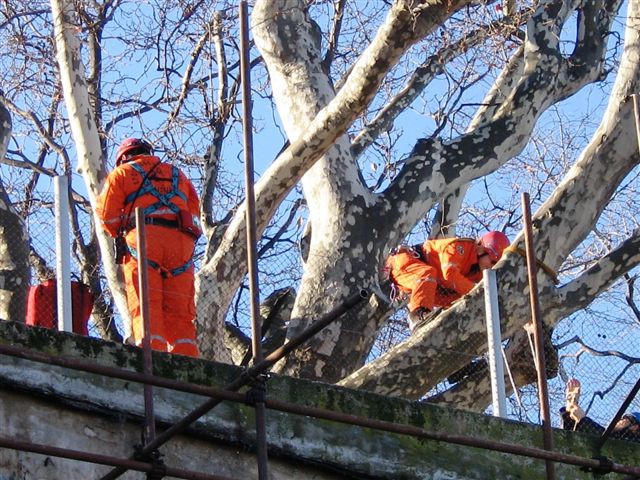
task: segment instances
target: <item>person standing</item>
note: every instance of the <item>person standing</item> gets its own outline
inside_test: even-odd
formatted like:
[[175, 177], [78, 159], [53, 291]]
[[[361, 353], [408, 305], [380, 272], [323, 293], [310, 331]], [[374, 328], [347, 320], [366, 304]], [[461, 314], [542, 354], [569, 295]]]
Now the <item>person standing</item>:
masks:
[[138, 270], [135, 217], [135, 209], [140, 206], [145, 214], [151, 346], [155, 350], [171, 352], [195, 357], [199, 356], [195, 331], [194, 276], [193, 255], [195, 244], [201, 232], [199, 225], [199, 200], [193, 184], [178, 168], [162, 161], [154, 155], [152, 145], [143, 139], [129, 138], [121, 143], [116, 153], [116, 168], [109, 174], [100, 196], [97, 211], [103, 227], [116, 242], [116, 261], [123, 264], [128, 307], [132, 318], [132, 330], [135, 343], [140, 347], [144, 334], [138, 280]]

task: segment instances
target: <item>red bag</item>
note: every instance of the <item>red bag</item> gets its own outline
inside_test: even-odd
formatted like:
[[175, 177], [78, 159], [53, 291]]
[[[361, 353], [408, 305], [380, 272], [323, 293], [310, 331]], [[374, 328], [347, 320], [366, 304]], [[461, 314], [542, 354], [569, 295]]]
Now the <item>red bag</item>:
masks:
[[[29, 288], [27, 307], [26, 324], [34, 326], [38, 326], [53, 329], [57, 329], [58, 318], [57, 317], [57, 283], [55, 279], [51, 279], [40, 284]], [[93, 306], [94, 301], [87, 285], [77, 281], [71, 281], [72, 321], [72, 328], [74, 333], [82, 335], [88, 336], [88, 322]]]

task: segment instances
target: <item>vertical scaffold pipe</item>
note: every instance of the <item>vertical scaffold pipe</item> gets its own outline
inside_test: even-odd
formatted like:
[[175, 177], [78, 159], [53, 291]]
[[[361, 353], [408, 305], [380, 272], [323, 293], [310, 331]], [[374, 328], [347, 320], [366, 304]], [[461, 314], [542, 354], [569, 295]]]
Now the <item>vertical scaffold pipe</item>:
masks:
[[[553, 439], [551, 427], [550, 411], [547, 386], [546, 367], [543, 337], [542, 321], [539, 304], [537, 280], [537, 267], [532, 227], [529, 193], [523, 192], [522, 197], [523, 219], [524, 224], [527, 267], [529, 282], [530, 302], [534, 335], [535, 350], [540, 409], [542, 419], [543, 445], [546, 450], [553, 451]], [[550, 460], [545, 460], [547, 480], [555, 480], [555, 464]]]
[[[146, 242], [145, 216], [143, 211], [140, 207], [136, 207], [135, 213], [138, 271], [138, 285], [140, 308], [143, 324], [144, 333], [142, 342], [143, 352], [143, 372], [148, 375], [153, 375], [151, 344], [151, 337], [149, 300]], [[145, 413], [145, 425], [144, 440], [145, 444], [155, 440], [156, 434], [153, 395], [153, 386], [145, 383], [143, 388]]]
[[[246, 206], [245, 215], [247, 234], [247, 261], [250, 290], [253, 365], [259, 364], [263, 359], [261, 343], [262, 337], [259, 307], [259, 295], [257, 271], [256, 224], [255, 214], [253, 149], [251, 105], [251, 90], [249, 51], [248, 13], [247, 2], [242, 0], [239, 5], [241, 53], [241, 73], [243, 120], [243, 134], [245, 169]], [[258, 475], [259, 480], [268, 480], [268, 466], [266, 432], [266, 410], [264, 399], [257, 398], [255, 402]]]
[[57, 288], [57, 308], [58, 330], [68, 332], [72, 332], [72, 311], [71, 298], [70, 273], [69, 206], [68, 178], [64, 175], [54, 177], [55, 213], [56, 239], [56, 266]]
[[500, 318], [498, 304], [498, 298], [496, 272], [491, 269], [483, 270], [484, 297], [486, 317], [487, 338], [492, 395], [493, 415], [499, 417], [506, 418], [506, 401], [504, 371], [504, 367], [502, 355]]

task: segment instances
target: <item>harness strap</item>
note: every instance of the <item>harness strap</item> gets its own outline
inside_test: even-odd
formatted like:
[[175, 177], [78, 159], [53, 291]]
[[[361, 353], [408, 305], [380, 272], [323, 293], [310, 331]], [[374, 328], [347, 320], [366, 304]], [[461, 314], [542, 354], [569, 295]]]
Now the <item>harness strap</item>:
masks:
[[[147, 264], [154, 269], [159, 270], [163, 278], [169, 278], [174, 277], [183, 273], [190, 269], [193, 265], [193, 259], [191, 258], [184, 264], [180, 266], [173, 269], [166, 269], [156, 262], [152, 260], [147, 260]], [[133, 247], [126, 245], [132, 257], [138, 260], [137, 252]]]
[[396, 255], [400, 253], [408, 253], [414, 257], [414, 258], [423, 259], [422, 256], [421, 245], [415, 245], [411, 246], [405, 245], [400, 245], [395, 247], [390, 251], [390, 255]]
[[143, 178], [143, 186], [134, 194], [130, 194], [125, 200], [125, 205], [131, 203], [139, 196], [149, 194], [154, 196], [158, 201], [146, 207], [143, 211], [145, 215], [149, 215], [163, 206], [169, 208], [172, 212], [177, 214], [180, 209], [175, 203], [171, 202], [172, 197], [178, 196], [186, 202], [187, 200], [186, 195], [178, 189], [179, 181], [179, 171], [176, 166], [171, 166], [172, 170], [172, 189], [169, 193], [165, 194], [160, 193], [147, 176], [145, 170], [139, 165], [135, 163], [130, 163], [131, 167], [139, 173]]

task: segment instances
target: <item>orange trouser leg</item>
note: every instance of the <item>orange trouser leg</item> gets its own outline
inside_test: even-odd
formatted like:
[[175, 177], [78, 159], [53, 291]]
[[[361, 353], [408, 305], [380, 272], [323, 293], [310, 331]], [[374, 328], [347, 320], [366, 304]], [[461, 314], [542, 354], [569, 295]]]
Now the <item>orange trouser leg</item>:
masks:
[[[167, 351], [167, 342], [165, 334], [164, 322], [162, 308], [162, 278], [159, 271], [153, 268], [147, 268], [147, 275], [149, 302], [150, 330], [151, 346], [153, 350]], [[144, 334], [144, 327], [140, 302], [138, 276], [138, 263], [134, 258], [127, 257], [124, 266], [126, 289], [128, 305], [132, 318], [132, 328], [135, 344], [141, 347]]]
[[438, 274], [436, 269], [407, 252], [401, 252], [397, 254], [390, 256], [387, 261], [391, 277], [397, 286], [403, 291], [410, 294], [409, 310], [413, 311], [420, 307], [426, 308], [430, 310], [434, 308]]
[[[162, 278], [162, 299], [157, 305], [161, 310], [164, 327], [163, 333], [170, 352], [197, 357], [199, 353], [196, 340], [194, 290], [194, 271], [192, 266], [185, 271], [174, 275], [168, 274]], [[185, 265], [193, 256], [194, 239], [188, 235], [173, 229], [155, 226], [150, 226], [147, 230], [147, 240], [149, 257], [155, 259], [168, 272]]]
[[[194, 291], [194, 273], [192, 267], [181, 273], [171, 274], [173, 270], [186, 264], [193, 255], [194, 241], [191, 237], [175, 229], [151, 225], [147, 225], [146, 233], [147, 258], [161, 268], [148, 267], [148, 271], [151, 320], [152, 348], [197, 357], [199, 353], [196, 341]], [[137, 291], [137, 262], [133, 260], [124, 265], [127, 276], [127, 295], [130, 309], [134, 318], [133, 329], [136, 343], [140, 343], [142, 336], [142, 322]], [[131, 231], [126, 240], [135, 246], [135, 235], [130, 238]]]
[[196, 338], [196, 331], [194, 322], [195, 316], [194, 291], [194, 278], [193, 267], [190, 270], [174, 277], [164, 279], [165, 293], [163, 307], [165, 320], [167, 324], [166, 335], [171, 352], [195, 357], [199, 356]]
[[446, 293], [448, 294], [442, 294], [437, 291], [435, 298], [435, 304], [442, 307], [447, 308], [455, 301], [461, 297], [457, 294]]

